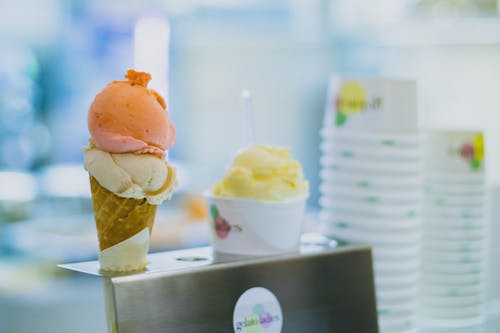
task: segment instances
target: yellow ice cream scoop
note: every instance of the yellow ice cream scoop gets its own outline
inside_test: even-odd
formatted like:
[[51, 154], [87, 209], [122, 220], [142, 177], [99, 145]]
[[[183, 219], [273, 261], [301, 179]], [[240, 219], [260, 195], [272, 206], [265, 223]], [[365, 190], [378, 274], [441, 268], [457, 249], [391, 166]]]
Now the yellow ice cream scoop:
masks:
[[301, 197], [307, 196], [309, 189], [308, 182], [304, 178], [301, 165], [295, 160], [291, 156], [289, 148], [275, 147], [254, 144], [239, 152], [226, 172], [225, 177], [214, 186], [213, 194], [218, 196], [229, 197], [248, 198], [266, 201], [284, 201]]

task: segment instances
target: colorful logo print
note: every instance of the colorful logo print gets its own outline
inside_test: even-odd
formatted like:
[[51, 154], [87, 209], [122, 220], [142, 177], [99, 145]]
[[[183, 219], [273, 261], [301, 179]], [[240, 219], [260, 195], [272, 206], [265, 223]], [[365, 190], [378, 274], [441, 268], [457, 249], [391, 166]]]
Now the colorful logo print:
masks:
[[230, 231], [242, 232], [242, 228], [238, 225], [230, 225], [226, 218], [221, 216], [217, 207], [214, 203], [210, 207], [210, 212], [212, 219], [214, 229], [216, 234], [218, 238], [223, 239], [227, 237]]
[[367, 105], [367, 101], [366, 94], [362, 85], [357, 82], [353, 81], [346, 81], [342, 86], [336, 100], [336, 124], [338, 127], [343, 126], [346, 122], [349, 115], [361, 112], [366, 109]]
[[477, 133], [471, 142], [464, 143], [459, 149], [460, 156], [464, 159], [468, 161], [470, 166], [472, 170], [480, 170], [481, 166], [484, 159], [484, 142], [482, 133]]
[[272, 323], [280, 321], [281, 319], [279, 315], [273, 315], [269, 312], [265, 310], [264, 306], [261, 304], [255, 304], [252, 310], [252, 313], [247, 315], [244, 319], [235, 323], [236, 332], [253, 333], [265, 332], [267, 328], [271, 327]]
[[247, 290], [241, 295], [236, 304], [233, 316], [234, 332], [237, 333], [280, 333], [283, 322], [281, 307], [275, 295], [267, 289], [260, 287], [255, 287]]

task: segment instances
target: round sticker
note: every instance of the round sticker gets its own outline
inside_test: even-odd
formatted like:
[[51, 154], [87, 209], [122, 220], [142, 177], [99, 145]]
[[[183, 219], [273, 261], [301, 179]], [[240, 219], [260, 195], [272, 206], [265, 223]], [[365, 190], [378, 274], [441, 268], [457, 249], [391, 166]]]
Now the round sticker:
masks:
[[247, 290], [240, 296], [235, 306], [233, 316], [233, 325], [235, 333], [281, 333], [283, 319], [281, 307], [278, 300], [274, 294], [267, 289], [260, 287], [255, 287]]

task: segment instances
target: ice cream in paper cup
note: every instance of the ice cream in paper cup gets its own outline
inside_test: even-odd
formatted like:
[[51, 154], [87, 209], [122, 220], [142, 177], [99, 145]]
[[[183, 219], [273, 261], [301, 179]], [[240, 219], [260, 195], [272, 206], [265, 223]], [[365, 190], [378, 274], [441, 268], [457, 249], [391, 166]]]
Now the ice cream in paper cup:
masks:
[[212, 190], [206, 192], [210, 213], [210, 221], [212, 233], [212, 243], [215, 254], [223, 255], [256, 256], [279, 254], [298, 251], [308, 190], [308, 183], [304, 178], [301, 165], [291, 157], [289, 149], [254, 144], [240, 151], [227, 170], [224, 178], [218, 182]]

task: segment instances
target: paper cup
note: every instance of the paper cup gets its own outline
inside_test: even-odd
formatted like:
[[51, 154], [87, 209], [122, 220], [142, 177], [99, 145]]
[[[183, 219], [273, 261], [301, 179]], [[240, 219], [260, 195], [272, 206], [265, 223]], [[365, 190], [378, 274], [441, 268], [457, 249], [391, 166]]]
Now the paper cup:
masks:
[[443, 195], [447, 196], [448, 195], [456, 196], [465, 197], [469, 198], [475, 196], [481, 197], [484, 201], [486, 198], [486, 189], [484, 185], [466, 184], [438, 184], [434, 183], [428, 183], [425, 185], [424, 192], [430, 195], [438, 196]]
[[422, 294], [430, 295], [443, 296], [453, 296], [460, 297], [464, 296], [477, 295], [481, 294], [485, 292], [485, 285], [483, 284], [464, 285], [458, 286], [429, 285], [422, 284], [420, 290]]
[[364, 237], [368, 238], [373, 237], [378, 239], [372, 243], [375, 245], [380, 243], [385, 244], [392, 244], [396, 245], [403, 244], [413, 244], [420, 241], [422, 234], [419, 229], [411, 230], [384, 230], [362, 229], [358, 228], [342, 229], [335, 229], [338, 230], [347, 230], [355, 236]]
[[319, 190], [322, 195], [333, 198], [346, 198], [351, 199], [356, 202], [363, 202], [374, 203], [378, 202], [384, 204], [418, 204], [422, 198], [422, 194], [418, 191], [376, 191], [363, 188], [359, 188], [336, 184], [324, 183], [320, 185]]
[[383, 161], [368, 161], [352, 160], [347, 158], [327, 156], [323, 155], [320, 159], [320, 165], [325, 169], [329, 169], [333, 171], [339, 171], [353, 173], [359, 173], [369, 175], [373, 175], [409, 177], [419, 177], [423, 170], [421, 163], [411, 161], [409, 162], [392, 162], [394, 163]]
[[422, 317], [420, 321], [422, 324], [422, 326], [429, 327], [440, 328], [463, 329], [471, 329], [472, 331], [476, 328], [483, 326], [486, 320], [486, 316], [482, 315], [473, 317], [453, 318], [446, 318], [426, 317]]
[[441, 229], [445, 230], [458, 229], [467, 230], [482, 229], [485, 227], [485, 223], [484, 219], [480, 218], [426, 218], [424, 222], [424, 229]]
[[420, 175], [409, 177], [397, 177], [385, 175], [371, 175], [355, 173], [339, 170], [334, 170], [327, 168], [323, 168], [320, 172], [320, 180], [333, 184], [340, 184], [357, 188], [362, 188], [374, 190], [395, 191], [405, 190], [412, 191], [421, 191], [423, 179]]
[[372, 250], [373, 256], [378, 258], [381, 260], [412, 260], [419, 257], [420, 251], [420, 246], [417, 242], [417, 244], [393, 245], [389, 245], [385, 244], [381, 245], [372, 245]]
[[478, 295], [458, 296], [438, 296], [422, 295], [420, 298], [424, 305], [432, 305], [442, 307], [463, 307], [475, 305], [480, 304], [484, 301], [484, 294], [476, 294]]
[[377, 311], [379, 318], [386, 317], [392, 317], [390, 318], [396, 317], [412, 315], [416, 311], [417, 307], [417, 301], [408, 301], [410, 302], [396, 303], [381, 303], [377, 302]]
[[440, 172], [436, 173], [425, 169], [425, 184], [435, 184], [438, 186], [445, 186], [452, 185], [463, 186], [461, 185], [470, 186], [485, 186], [486, 179], [484, 173], [476, 174], [468, 173], [446, 172]]
[[426, 249], [438, 251], [449, 252], [455, 252], [464, 253], [481, 251], [486, 248], [485, 242], [482, 240], [468, 241], [446, 240], [439, 240], [433, 239], [423, 238], [423, 245]]
[[328, 128], [334, 128], [340, 132], [356, 130], [363, 131], [371, 130], [382, 131], [387, 130], [416, 131], [418, 123], [416, 80], [373, 78], [335, 75], [329, 80], [328, 99], [324, 125]]
[[328, 235], [332, 236], [337, 239], [349, 242], [362, 243], [387, 245], [391, 244], [392, 245], [417, 244], [420, 240], [421, 235], [419, 231], [401, 232], [370, 232], [370, 231], [342, 229], [332, 227], [328, 229]]
[[349, 172], [344, 172], [336, 170], [325, 169], [323, 168], [320, 172], [320, 179], [324, 182], [331, 184], [334, 184], [353, 187], [351, 188], [367, 189], [375, 191], [384, 191], [388, 192], [393, 191], [407, 191], [411, 192], [420, 191], [422, 187], [423, 178], [418, 176], [412, 177], [395, 177], [387, 176], [359, 174], [353, 174]]
[[319, 201], [321, 207], [326, 211], [332, 214], [340, 214], [344, 213], [349, 214], [355, 214], [359, 216], [368, 216], [376, 218], [411, 218], [419, 215], [420, 211], [420, 207], [416, 205], [392, 205], [364, 202], [366, 203], [354, 203], [347, 200], [340, 200], [329, 198], [322, 196]]
[[228, 198], [206, 194], [211, 213], [210, 226], [212, 233], [212, 246], [216, 253], [247, 256], [260, 256], [278, 254], [299, 251], [300, 237], [306, 202], [306, 197], [283, 202], [268, 202], [250, 199]]
[[422, 274], [422, 284], [430, 284], [450, 286], [456, 286], [476, 284], [484, 283], [485, 277], [482, 272], [477, 273], [461, 274], [459, 275], [455, 274], [437, 273], [433, 273], [427, 272], [424, 274]]
[[385, 260], [379, 259], [375, 256], [374, 266], [375, 276], [391, 274], [413, 274], [419, 271], [420, 264], [420, 260], [416, 257], [412, 259], [400, 260]]
[[383, 302], [405, 302], [412, 301], [416, 300], [417, 296], [417, 289], [415, 286], [410, 288], [405, 289], [393, 290], [376, 290], [376, 296], [378, 301]]
[[351, 131], [340, 131], [336, 129], [324, 128], [320, 132], [320, 136], [323, 141], [336, 142], [343, 144], [355, 145], [372, 147], [405, 148], [409, 149], [422, 148], [425, 141], [425, 137], [421, 132], [413, 131], [377, 131], [373, 130], [363, 131], [349, 130]]
[[417, 272], [411, 272], [407, 273], [396, 274], [388, 273], [385, 274], [381, 273], [375, 275], [375, 284], [377, 289], [385, 290], [390, 289], [400, 289], [411, 288], [417, 285], [419, 280], [419, 276]]
[[445, 207], [449, 206], [454, 207], [458, 206], [461, 207], [479, 207], [484, 208], [486, 200], [485, 195], [464, 196], [456, 195], [447, 195], [443, 194], [439, 195], [427, 193], [425, 197], [425, 204], [427, 205], [441, 207]]
[[416, 322], [415, 314], [407, 316], [396, 317], [398, 318], [383, 317], [379, 318], [379, 326], [380, 332], [395, 332], [408, 333], [412, 333], [416, 332], [415, 326]]
[[456, 319], [460, 319], [480, 316], [482, 311], [482, 307], [478, 304], [479, 305], [475, 305], [463, 307], [438, 307], [432, 306], [424, 307], [422, 313], [430, 317], [439, 318]]
[[324, 155], [362, 161], [390, 161], [394, 162], [407, 161], [421, 162], [423, 158], [423, 150], [418, 146], [412, 149], [407, 147], [395, 146], [375, 146], [367, 144], [356, 144], [345, 142], [337, 142], [333, 140], [326, 141], [323, 141], [320, 145], [320, 150]]
[[361, 216], [354, 214], [332, 214], [323, 210], [319, 215], [319, 221], [328, 225], [333, 225], [339, 228], [354, 228], [370, 230], [376, 229], [382, 231], [415, 230], [421, 227], [420, 219], [416, 218], [416, 217], [404, 219], [370, 218], [372, 217]]
[[426, 272], [432, 272], [448, 274], [460, 274], [481, 273], [486, 269], [482, 263], [451, 263], [445, 262], [447, 263], [441, 262], [423, 262], [422, 267], [423, 275]]
[[449, 229], [451, 230], [440, 229], [424, 228], [423, 234], [425, 239], [449, 240], [465, 241], [486, 240], [486, 234], [484, 229], [461, 230], [459, 229]]
[[482, 184], [457, 184], [451, 183], [445, 184], [441, 184], [434, 182], [430, 182], [425, 185], [424, 192], [435, 195], [447, 195], [468, 196], [466, 197], [474, 196], [478, 196], [485, 197], [486, 187]]
[[440, 206], [438, 207], [425, 205], [424, 216], [432, 218], [436, 217], [439, 218], [445, 217], [448, 218], [480, 218], [484, 217], [486, 212], [484, 207], [462, 207]]
[[477, 263], [482, 261], [486, 259], [486, 253], [483, 251], [471, 252], [459, 253], [461, 252], [454, 253], [456, 252], [444, 252], [427, 250], [423, 244], [422, 256], [424, 261], [444, 262], [457, 263]]
[[484, 222], [488, 229], [487, 245], [488, 247], [488, 296], [489, 300], [500, 299], [500, 253], [500, 242], [498, 241], [500, 238], [500, 187], [497, 183], [488, 188], [489, 207], [488, 212], [489, 217], [487, 221]]

